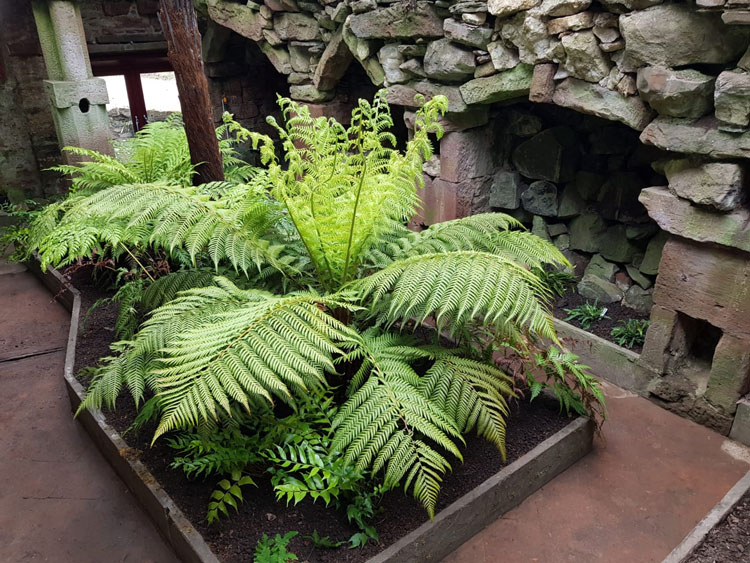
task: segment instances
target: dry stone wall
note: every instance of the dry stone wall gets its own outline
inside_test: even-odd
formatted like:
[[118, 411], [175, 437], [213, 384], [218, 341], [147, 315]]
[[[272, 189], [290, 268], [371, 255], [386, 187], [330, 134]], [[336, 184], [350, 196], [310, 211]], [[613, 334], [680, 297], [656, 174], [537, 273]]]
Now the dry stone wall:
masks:
[[[750, 27], [750, 10], [739, 0], [697, 0], [693, 3], [652, 0], [263, 0], [201, 0], [208, 18], [255, 42], [280, 74], [286, 76], [291, 97], [310, 103], [318, 114], [345, 115], [347, 101], [339, 91], [339, 82], [352, 64], [362, 68], [373, 86], [387, 88], [390, 103], [405, 108], [406, 127], [413, 127], [414, 96], [443, 94], [450, 100], [438, 157], [425, 164], [424, 210], [417, 223], [426, 224], [487, 210], [510, 211], [567, 252], [580, 268], [579, 291], [601, 301], [621, 300], [643, 310], [654, 304], [642, 364], [655, 372], [651, 395], [673, 410], [727, 433], [735, 410], [735, 402], [747, 389], [750, 367], [744, 351], [750, 349], [750, 283], [746, 280], [750, 243], [747, 166], [750, 155]], [[573, 112], [593, 117], [570, 118]]]

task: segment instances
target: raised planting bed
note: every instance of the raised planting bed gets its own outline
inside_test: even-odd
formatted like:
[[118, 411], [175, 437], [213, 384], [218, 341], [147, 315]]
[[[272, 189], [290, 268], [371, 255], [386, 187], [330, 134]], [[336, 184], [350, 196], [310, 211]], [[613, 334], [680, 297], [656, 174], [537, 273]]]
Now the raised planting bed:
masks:
[[664, 563], [701, 563], [746, 562], [750, 561], [750, 471], [740, 480], [664, 561]]
[[[319, 549], [306, 537], [315, 531], [334, 540], [346, 540], [356, 529], [347, 523], [345, 515], [307, 501], [288, 507], [277, 502], [270, 484], [261, 478], [257, 479], [258, 488], [247, 488], [239, 512], [210, 526], [205, 521], [207, 499], [215, 486], [215, 481], [188, 481], [182, 472], [168, 467], [175, 452], [162, 440], [149, 448], [150, 429], [122, 434], [132, 421], [136, 409], [123, 398], [113, 413], [85, 413], [79, 419], [115, 469], [141, 502], [165, 537], [184, 561], [250, 561], [257, 542], [264, 535], [299, 531], [288, 547], [304, 562], [394, 562], [438, 561], [568, 467], [591, 450], [594, 430], [592, 422], [585, 418], [569, 419], [538, 401], [532, 405], [518, 404], [508, 425], [507, 445], [508, 459], [505, 466], [492, 445], [478, 440], [471, 444], [471, 455], [445, 479], [435, 520], [429, 522], [422, 507], [399, 491], [389, 492], [382, 500], [383, 511], [374, 523], [379, 533], [379, 543], [370, 542], [362, 549]], [[43, 281], [72, 313], [64, 375], [72, 406], [76, 408], [84, 394], [84, 386], [74, 375], [79, 368], [90, 365], [105, 353], [113, 334], [114, 312], [105, 306], [97, 309], [89, 316], [82, 331], [80, 318], [101, 294], [91, 287], [84, 287], [82, 294], [70, 286], [57, 272], [49, 271], [42, 276]]]

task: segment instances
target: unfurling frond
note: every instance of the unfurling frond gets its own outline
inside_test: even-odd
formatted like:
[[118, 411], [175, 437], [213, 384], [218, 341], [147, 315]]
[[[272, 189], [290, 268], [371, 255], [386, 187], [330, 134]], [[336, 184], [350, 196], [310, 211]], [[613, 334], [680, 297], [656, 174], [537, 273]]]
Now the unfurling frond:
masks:
[[502, 255], [473, 251], [455, 251], [451, 252], [418, 255], [396, 261], [378, 272], [353, 284], [363, 298], [372, 299], [375, 304], [387, 297], [389, 301], [383, 309], [382, 316], [390, 323], [409, 320], [414, 317], [420, 322], [433, 315], [439, 326], [456, 327], [479, 317], [488, 326], [517, 325], [535, 335], [552, 339], [556, 338], [551, 316], [537, 296], [549, 293], [537, 276], [522, 265]]

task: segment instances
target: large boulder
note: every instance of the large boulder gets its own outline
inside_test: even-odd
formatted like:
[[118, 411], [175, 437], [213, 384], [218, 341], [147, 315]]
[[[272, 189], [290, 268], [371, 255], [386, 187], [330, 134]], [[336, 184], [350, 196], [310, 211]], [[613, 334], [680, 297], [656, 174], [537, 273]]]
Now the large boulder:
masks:
[[654, 109], [662, 115], [685, 118], [698, 118], [709, 113], [713, 107], [713, 97], [715, 78], [692, 69], [680, 70], [675, 70], [660, 66], [649, 66], [638, 69], [637, 82], [637, 87], [641, 97]]
[[530, 213], [543, 216], [552, 217], [556, 216], [558, 204], [557, 199], [557, 189], [556, 185], [550, 182], [542, 180], [531, 183], [528, 188], [521, 195], [521, 202], [524, 209]]
[[444, 38], [432, 42], [428, 45], [423, 64], [424, 71], [429, 78], [445, 81], [460, 81], [473, 74], [476, 67], [475, 58], [471, 51], [450, 41], [449, 39]]
[[490, 76], [471, 80], [460, 86], [460, 92], [466, 104], [488, 104], [516, 98], [528, 96], [533, 70], [532, 65], [520, 64], [513, 69]]
[[316, 67], [313, 77], [313, 84], [316, 88], [324, 90], [330, 90], [335, 87], [348, 68], [353, 59], [353, 55], [345, 42], [343, 38], [343, 32], [341, 29], [333, 34], [325, 49]]
[[263, 19], [259, 13], [250, 9], [249, 7], [226, 0], [210, 2], [207, 5], [208, 13], [211, 20], [230, 29], [235, 32], [244, 37], [255, 41], [259, 41], [263, 39]]
[[428, 100], [437, 95], [444, 95], [448, 100], [448, 113], [461, 113], [467, 111], [468, 107], [464, 101], [458, 86], [453, 86], [440, 84], [430, 81], [423, 80], [421, 81], [413, 81], [406, 84], [398, 84], [390, 86], [387, 90], [387, 100], [391, 104], [412, 108], [420, 106], [415, 100], [415, 96], [421, 94]]
[[618, 286], [613, 283], [595, 276], [584, 275], [582, 279], [577, 285], [577, 291], [581, 296], [595, 301], [601, 304], [607, 304], [622, 301], [623, 293]]
[[730, 130], [744, 131], [750, 123], [750, 75], [740, 72], [725, 71], [720, 74], [716, 81], [715, 95], [716, 117]]
[[278, 35], [281, 40], [288, 41], [292, 40], [303, 41], [309, 41], [317, 38], [319, 31], [317, 20], [306, 14], [290, 12], [283, 12], [274, 15], [274, 30]]
[[742, 55], [750, 40], [746, 34], [724, 24], [718, 13], [704, 13], [698, 12], [688, 5], [675, 3], [656, 6], [645, 10], [620, 15], [620, 30], [625, 40], [625, 57], [648, 64], [675, 67], [698, 64], [722, 64], [735, 61]]
[[388, 7], [380, 8], [360, 14], [355, 14], [348, 17], [347, 21], [352, 33], [357, 37], [365, 39], [410, 39], [414, 37], [443, 37], [443, 18], [438, 15], [431, 2], [418, 2], [414, 9], [409, 3], [400, 2]]
[[566, 53], [566, 58], [562, 66], [566, 70], [573, 76], [587, 81], [597, 83], [609, 75], [611, 64], [599, 47], [599, 43], [593, 32], [588, 30], [568, 34], [563, 36], [561, 41]]
[[579, 250], [586, 252], [599, 252], [602, 247], [601, 241], [602, 237], [606, 231], [607, 225], [600, 215], [591, 213], [593, 214], [583, 214], [575, 218], [571, 221], [569, 226], [570, 232], [570, 249]]
[[637, 96], [625, 96], [596, 84], [573, 78], [567, 78], [557, 85], [553, 97], [553, 102], [558, 105], [614, 121], [618, 121], [638, 130], [643, 130], [651, 120], [653, 113]]
[[512, 161], [517, 170], [525, 177], [537, 180], [548, 180], [554, 182], [566, 181], [572, 178], [578, 165], [578, 145], [575, 133], [572, 129], [564, 126], [559, 126], [545, 130], [519, 145], [513, 152]]
[[602, 249], [601, 253], [603, 257], [609, 260], [620, 263], [627, 263], [631, 262], [639, 250], [631, 241], [627, 239], [625, 231], [627, 227], [623, 224], [617, 224], [608, 228], [601, 240]]
[[492, 35], [492, 28], [472, 25], [449, 18], [444, 21], [444, 29], [446, 37], [454, 42], [478, 49], [486, 50]]
[[616, 272], [618, 271], [618, 266], [615, 264], [606, 260], [601, 254], [595, 254], [584, 270], [584, 276], [593, 276], [598, 277], [607, 281], [614, 282]]
[[750, 133], [736, 134], [720, 130], [717, 126], [716, 120], [706, 118], [696, 121], [663, 117], [659, 117], [649, 124], [643, 131], [640, 138], [644, 144], [653, 145], [668, 151], [704, 155], [716, 159], [750, 158]]
[[681, 159], [669, 162], [663, 167], [669, 182], [669, 189], [680, 197], [688, 199], [699, 205], [709, 206], [722, 211], [730, 211], [736, 208], [744, 202], [747, 196], [746, 187], [746, 169], [742, 164], [713, 162], [699, 164], [690, 159]]
[[520, 204], [520, 198], [522, 193], [527, 187], [522, 181], [519, 173], [515, 171], [500, 170], [494, 174], [491, 189], [489, 203], [491, 207], [507, 209], [517, 209]]

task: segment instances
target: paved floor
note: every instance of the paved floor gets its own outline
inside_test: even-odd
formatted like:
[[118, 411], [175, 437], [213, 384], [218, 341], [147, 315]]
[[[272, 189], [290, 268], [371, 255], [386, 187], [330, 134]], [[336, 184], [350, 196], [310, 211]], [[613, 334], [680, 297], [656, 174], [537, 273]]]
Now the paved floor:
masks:
[[93, 445], [83, 429], [72, 417], [62, 378], [64, 355], [63, 347], [67, 339], [69, 316], [32, 274], [0, 264], [0, 563], [47, 561], [59, 563], [108, 563], [112, 562], [169, 563], [178, 561], [136, 501]]
[[593, 452], [451, 554], [443, 563], [496, 563], [535, 562], [542, 563], [585, 562], [630, 563], [660, 562], [750, 468], [750, 450], [692, 422], [672, 414], [644, 399], [607, 384], [609, 418]]

